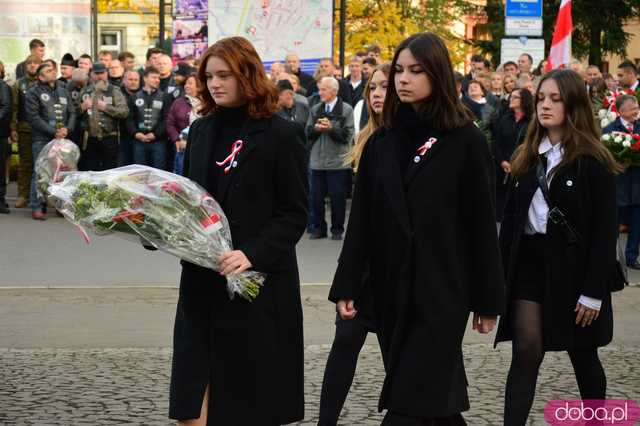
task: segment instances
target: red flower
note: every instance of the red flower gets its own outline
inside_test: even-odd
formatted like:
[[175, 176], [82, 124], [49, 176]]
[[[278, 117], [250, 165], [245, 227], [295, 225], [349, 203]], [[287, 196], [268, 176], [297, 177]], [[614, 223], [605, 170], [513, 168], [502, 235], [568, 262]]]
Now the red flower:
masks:
[[162, 191], [176, 194], [182, 192], [182, 189], [179, 183], [174, 181], [169, 181], [171, 182], [166, 182], [161, 185], [161, 189]]
[[144, 220], [144, 214], [142, 213], [130, 210], [124, 210], [117, 215], [112, 218], [113, 222], [119, 223], [123, 223], [125, 219], [129, 219], [131, 221], [135, 224], [141, 224]]
[[631, 147], [630, 147], [632, 151], [639, 152], [640, 150], [640, 143], [639, 142], [632, 144]]
[[142, 206], [142, 205], [145, 201], [145, 198], [142, 196], [137, 196], [131, 200], [129, 204], [134, 208], [138, 208]]

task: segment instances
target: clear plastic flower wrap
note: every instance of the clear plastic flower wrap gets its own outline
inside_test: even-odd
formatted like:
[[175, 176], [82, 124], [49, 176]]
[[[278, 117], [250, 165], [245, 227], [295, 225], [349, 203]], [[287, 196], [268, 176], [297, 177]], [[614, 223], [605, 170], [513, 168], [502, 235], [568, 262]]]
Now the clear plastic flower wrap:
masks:
[[34, 166], [36, 173], [36, 187], [39, 195], [45, 198], [49, 186], [56, 181], [60, 179], [60, 173], [67, 171], [76, 171], [80, 155], [80, 151], [77, 145], [71, 141], [66, 139], [54, 139], [47, 144], [42, 150], [38, 157]]
[[[199, 185], [184, 177], [146, 166], [132, 165], [100, 172], [74, 172], [62, 174], [63, 179], [50, 185], [48, 191], [58, 210], [71, 222], [78, 226], [85, 237], [89, 241], [86, 229], [97, 235], [120, 233], [138, 235], [159, 249], [192, 263], [218, 271], [217, 259], [224, 253], [233, 249], [228, 221], [218, 203]], [[247, 271], [240, 274], [227, 276], [227, 288], [231, 299], [236, 293], [250, 301], [256, 298], [265, 279], [265, 274], [253, 271]]]

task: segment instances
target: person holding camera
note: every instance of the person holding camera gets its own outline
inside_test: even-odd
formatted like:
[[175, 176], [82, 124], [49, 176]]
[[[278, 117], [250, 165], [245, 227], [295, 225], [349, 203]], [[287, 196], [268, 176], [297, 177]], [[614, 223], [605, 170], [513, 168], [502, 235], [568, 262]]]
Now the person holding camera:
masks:
[[615, 176], [621, 169], [605, 146], [601, 143], [582, 78], [572, 70], [557, 70], [543, 76], [535, 96], [535, 112], [524, 143], [517, 148], [511, 163], [511, 173], [514, 178], [508, 196], [500, 234], [500, 242], [507, 285], [506, 315], [500, 319], [496, 342], [512, 340], [512, 361], [506, 384], [504, 424], [514, 426], [526, 424], [534, 398], [538, 372], [546, 351], [568, 351], [582, 399], [606, 399], [606, 376], [598, 355], [598, 348], [612, 341], [613, 327], [611, 292], [623, 288], [616, 257], [616, 241], [617, 237]]
[[338, 98], [339, 82], [333, 77], [323, 77], [319, 84], [319, 93], [321, 102], [311, 108], [306, 130], [308, 140], [311, 145], [310, 167], [311, 171], [312, 205], [313, 215], [316, 223], [312, 224], [313, 232], [310, 239], [319, 239], [327, 237], [327, 224], [325, 220], [325, 196], [329, 195], [331, 202], [331, 232], [333, 240], [342, 240], [346, 210], [347, 187], [351, 171], [350, 165], [344, 165], [344, 158], [349, 151], [353, 142], [354, 129], [353, 110], [351, 106]]

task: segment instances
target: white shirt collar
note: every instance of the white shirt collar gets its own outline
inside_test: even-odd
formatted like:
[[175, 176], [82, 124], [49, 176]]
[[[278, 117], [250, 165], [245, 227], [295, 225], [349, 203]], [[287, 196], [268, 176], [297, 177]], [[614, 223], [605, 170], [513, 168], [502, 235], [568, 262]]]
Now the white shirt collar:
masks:
[[362, 84], [362, 78], [361, 80], [354, 82], [350, 80], [350, 83], [353, 89], [355, 89], [360, 86], [361, 82]]
[[325, 104], [325, 110], [326, 112], [326, 107], [329, 106], [329, 111], [332, 112], [336, 105], [338, 100], [338, 97], [336, 97], [333, 101], [327, 104]]
[[620, 120], [622, 124], [625, 128], [632, 127], [632, 128], [635, 127], [633, 124], [627, 121], [621, 117], [620, 116]]
[[550, 140], [548, 136], [545, 136], [540, 143], [538, 151], [541, 156], [550, 152], [553, 152], [553, 154], [559, 154], [557, 153], [563, 154], [564, 150], [561, 143], [555, 144], [557, 145], [552, 145]]

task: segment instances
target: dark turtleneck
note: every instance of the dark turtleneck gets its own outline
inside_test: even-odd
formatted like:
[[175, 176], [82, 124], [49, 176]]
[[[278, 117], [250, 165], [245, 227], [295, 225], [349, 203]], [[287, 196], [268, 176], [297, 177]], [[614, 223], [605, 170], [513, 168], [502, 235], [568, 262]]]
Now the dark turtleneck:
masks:
[[419, 147], [423, 145], [433, 130], [430, 119], [420, 117], [410, 105], [405, 104], [401, 104], [394, 120], [394, 127], [402, 131], [406, 138], [402, 138], [400, 146], [396, 150], [398, 163], [402, 172], [406, 170], [414, 158]]
[[[241, 136], [243, 132], [243, 127], [248, 118], [246, 110], [246, 106], [235, 108], [230, 108], [218, 107], [214, 115], [215, 125], [215, 133], [214, 148], [212, 151], [214, 157], [211, 162], [213, 170], [210, 176], [210, 187], [213, 195], [216, 200], [219, 178], [224, 175], [224, 167], [217, 166], [215, 163], [224, 161], [231, 152], [232, 146]], [[222, 202], [222, 200], [217, 201]]]

